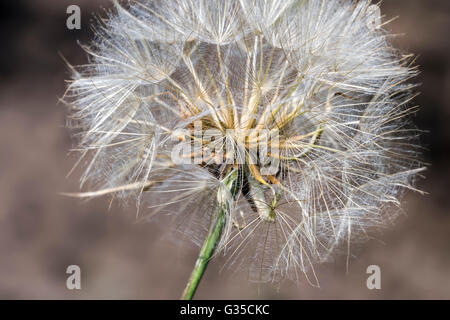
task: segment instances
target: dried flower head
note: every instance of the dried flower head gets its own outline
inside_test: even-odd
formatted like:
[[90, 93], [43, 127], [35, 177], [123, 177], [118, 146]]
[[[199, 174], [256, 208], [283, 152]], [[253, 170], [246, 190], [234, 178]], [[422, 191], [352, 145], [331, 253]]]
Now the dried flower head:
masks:
[[[390, 45], [390, 36], [383, 28], [379, 7], [368, 0], [134, 0], [124, 4], [114, 1], [115, 9], [108, 19], [100, 21], [93, 44], [84, 47], [90, 57], [90, 63], [73, 69], [73, 78], [64, 97], [70, 107], [70, 126], [79, 138], [79, 149], [87, 165], [80, 183], [90, 182], [94, 191], [82, 194], [89, 197], [110, 194], [121, 198], [135, 197], [141, 214], [148, 218], [167, 211], [177, 217], [177, 226], [197, 243], [202, 243], [220, 219], [220, 240], [215, 251], [226, 253], [229, 264], [247, 268], [251, 280], [268, 281], [285, 277], [297, 279], [316, 263], [329, 260], [338, 248], [349, 250], [352, 245], [368, 238], [372, 231], [392, 222], [397, 215], [400, 197], [404, 189], [414, 189], [413, 180], [422, 169], [418, 158], [417, 133], [407, 119], [417, 108], [410, 105], [415, 85], [409, 82], [417, 73], [410, 55], [402, 55]], [[315, 285], [318, 281], [313, 274], [307, 279]]]

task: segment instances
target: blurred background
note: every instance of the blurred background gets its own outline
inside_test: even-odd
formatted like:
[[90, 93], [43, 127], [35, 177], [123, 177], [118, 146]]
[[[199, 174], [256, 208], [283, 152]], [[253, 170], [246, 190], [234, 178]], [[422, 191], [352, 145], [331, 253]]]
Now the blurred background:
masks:
[[[111, 5], [108, 0], [5, 0], [0, 5], [0, 244], [0, 299], [179, 299], [199, 249], [187, 242], [178, 242], [165, 232], [163, 224], [135, 222], [135, 207], [125, 209], [113, 202], [110, 210], [108, 198], [102, 198], [85, 202], [60, 196], [59, 191], [78, 191], [77, 176], [65, 177], [77, 159], [67, 153], [72, 143], [65, 126], [65, 107], [57, 102], [64, 92], [69, 74], [62, 59], [58, 55], [59, 51], [73, 64], [86, 63], [86, 57], [76, 41], [87, 42], [93, 36], [89, 26], [92, 15]], [[382, 12], [388, 17], [400, 16], [388, 26], [393, 33], [406, 34], [396, 40], [396, 46], [405, 51], [417, 54], [421, 72], [418, 81], [422, 83], [421, 94], [415, 101], [423, 107], [415, 118], [417, 125], [430, 133], [423, 136], [423, 142], [428, 149], [424, 159], [432, 164], [420, 186], [428, 195], [407, 194], [403, 205], [408, 215], [398, 220], [395, 228], [386, 231], [379, 241], [369, 242], [356, 258], [351, 259], [348, 274], [345, 265], [345, 257], [335, 263], [317, 267], [321, 288], [313, 288], [305, 282], [298, 286], [285, 282], [279, 288], [249, 284], [242, 275], [218, 271], [223, 261], [221, 257], [211, 262], [195, 298], [215, 299], [450, 299], [450, 122], [450, 0], [383, 0]], [[66, 8], [72, 4], [80, 5], [82, 14], [82, 29], [70, 31], [66, 27]], [[66, 267], [73, 264], [81, 266], [81, 290], [66, 289]], [[366, 286], [366, 268], [373, 263], [381, 268], [381, 290], [368, 290]]]

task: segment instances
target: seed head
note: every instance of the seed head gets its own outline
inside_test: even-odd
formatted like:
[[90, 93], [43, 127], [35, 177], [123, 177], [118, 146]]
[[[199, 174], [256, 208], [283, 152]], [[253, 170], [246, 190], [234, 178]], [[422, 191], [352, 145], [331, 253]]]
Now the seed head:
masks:
[[[65, 97], [70, 107], [70, 126], [79, 140], [79, 149], [87, 165], [80, 184], [88, 183], [95, 190], [81, 195], [92, 196], [111, 194], [124, 198], [136, 197], [140, 213], [148, 217], [167, 212], [175, 215], [178, 228], [200, 243], [209, 228], [217, 207], [226, 208], [226, 221], [219, 249], [226, 254], [230, 265], [239, 265], [248, 269], [251, 280], [266, 281], [286, 277], [297, 279], [317, 262], [328, 261], [342, 246], [349, 251], [352, 245], [368, 238], [372, 232], [392, 222], [397, 215], [400, 198], [405, 189], [414, 189], [413, 180], [422, 169], [416, 144], [417, 132], [409, 122], [410, 115], [417, 109], [410, 104], [415, 86], [409, 80], [417, 74], [411, 55], [402, 55], [390, 45], [391, 35], [383, 29], [379, 7], [369, 1], [333, 0], [135, 0], [120, 4], [114, 0], [114, 10], [107, 19], [99, 21], [94, 42], [84, 48], [90, 56], [89, 64], [75, 68]], [[316, 284], [317, 278], [308, 276], [311, 283]]]

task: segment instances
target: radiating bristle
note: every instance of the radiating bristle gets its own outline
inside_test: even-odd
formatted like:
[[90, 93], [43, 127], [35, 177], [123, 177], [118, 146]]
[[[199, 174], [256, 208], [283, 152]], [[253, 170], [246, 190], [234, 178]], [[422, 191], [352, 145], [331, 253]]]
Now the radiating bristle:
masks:
[[[164, 212], [174, 214], [182, 231], [200, 244], [208, 230], [217, 207], [227, 208], [226, 222], [219, 247], [228, 257], [229, 265], [239, 265], [248, 269], [251, 280], [269, 281], [287, 277], [297, 280], [317, 263], [328, 261], [343, 245], [349, 253], [352, 245], [368, 238], [371, 232], [393, 221], [398, 214], [401, 195], [407, 189], [414, 190], [414, 179], [423, 170], [416, 141], [418, 133], [408, 119], [417, 110], [411, 103], [415, 86], [409, 82], [418, 72], [411, 64], [411, 56], [402, 55], [390, 45], [390, 34], [383, 29], [379, 7], [368, 0], [133, 0], [126, 3], [114, 2], [114, 12], [97, 27], [96, 37], [90, 46], [83, 46], [90, 58], [90, 63], [75, 70], [65, 98], [71, 110], [69, 125], [79, 137], [79, 149], [86, 162], [86, 169], [81, 179], [82, 186], [86, 181], [97, 193], [86, 193], [87, 197], [109, 193], [125, 198], [135, 196], [141, 217], [151, 217]], [[313, 272], [307, 279], [314, 285], [318, 284]], [[231, 175], [235, 175], [233, 184], [224, 183]]]

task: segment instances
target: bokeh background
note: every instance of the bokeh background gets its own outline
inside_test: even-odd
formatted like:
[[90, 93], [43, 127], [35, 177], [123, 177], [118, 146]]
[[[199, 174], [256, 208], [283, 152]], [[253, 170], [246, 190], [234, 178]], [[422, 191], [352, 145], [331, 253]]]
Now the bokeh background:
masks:
[[[182, 291], [199, 249], [188, 243], [174, 240], [172, 235], [166, 233], [164, 224], [135, 222], [135, 207], [127, 209], [113, 203], [110, 209], [108, 199], [103, 198], [85, 202], [60, 196], [61, 191], [77, 191], [77, 176], [65, 177], [77, 159], [67, 154], [72, 143], [64, 126], [65, 108], [56, 102], [63, 94], [69, 74], [58, 52], [62, 53], [72, 64], [86, 63], [86, 58], [76, 41], [88, 42], [92, 35], [89, 24], [93, 14], [102, 12], [101, 8], [111, 6], [108, 0], [7, 0], [0, 3], [0, 271], [0, 298], [7, 299], [177, 299]], [[432, 164], [420, 186], [428, 195], [409, 194], [404, 200], [404, 209], [409, 214], [398, 221], [395, 228], [386, 231], [379, 241], [370, 242], [351, 260], [348, 272], [344, 260], [317, 268], [321, 288], [315, 288], [303, 283], [298, 286], [285, 282], [278, 288], [247, 283], [245, 276], [226, 271], [218, 273], [223, 261], [220, 257], [211, 263], [199, 288], [197, 298], [216, 299], [450, 299], [450, 75], [449, 71], [450, 37], [450, 0], [383, 0], [382, 11], [388, 17], [400, 16], [388, 26], [394, 33], [406, 34], [396, 40], [396, 45], [406, 52], [417, 53], [421, 72], [418, 81], [422, 83], [421, 94], [415, 101], [423, 107], [414, 119], [419, 127], [430, 132], [422, 137], [427, 149], [424, 160]], [[66, 287], [66, 267], [72, 264], [80, 265], [82, 273], [82, 290], [69, 291]], [[66, 30], [66, 7], [72, 4], [80, 5], [82, 12], [82, 30]], [[382, 290], [368, 290], [366, 286], [366, 267], [373, 264], [380, 265], [382, 273]]]

